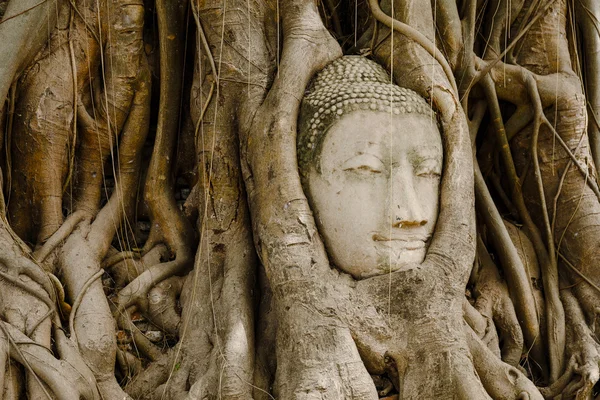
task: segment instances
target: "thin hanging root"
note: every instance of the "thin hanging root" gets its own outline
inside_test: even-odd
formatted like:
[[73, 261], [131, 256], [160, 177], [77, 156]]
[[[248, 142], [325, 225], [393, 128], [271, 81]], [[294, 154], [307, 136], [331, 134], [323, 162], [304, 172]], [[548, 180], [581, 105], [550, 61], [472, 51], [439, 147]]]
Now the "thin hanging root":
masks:
[[51, 252], [57, 248], [59, 244], [63, 242], [73, 231], [77, 225], [89, 216], [86, 212], [79, 210], [69, 215], [57, 231], [46, 241], [42, 247], [33, 252], [33, 257], [41, 264]]
[[563, 306], [559, 296], [558, 271], [554, 252], [546, 248], [541, 233], [533, 221], [528, 211], [522, 194], [521, 187], [516, 171], [505, 130], [493, 80], [490, 76], [486, 75], [481, 82], [492, 113], [492, 117], [495, 128], [496, 138], [501, 149], [501, 153], [509, 178], [513, 201], [525, 226], [529, 233], [542, 269], [542, 278], [546, 299], [548, 347], [550, 370], [550, 378], [552, 382], [558, 379], [564, 356], [565, 340], [565, 318]]
[[32, 326], [26, 333], [27, 336], [31, 337], [31, 336], [36, 330], [46, 319], [51, 317], [54, 314], [55, 310], [51, 309], [34, 324]]
[[[9, 342], [11, 350], [10, 356], [19, 363], [25, 366], [32, 375], [38, 379], [38, 383], [44, 382], [56, 397], [59, 400], [99, 400], [99, 396], [93, 387], [94, 380], [89, 381], [88, 376], [85, 372], [87, 368], [76, 368], [77, 362], [72, 364], [64, 361], [75, 361], [71, 358], [62, 360], [57, 360], [48, 349], [33, 341], [11, 325], [0, 320], [0, 341]], [[51, 400], [55, 397], [48, 396]]]
[[[570, 168], [574, 161], [569, 160], [564, 170], [560, 179], [556, 193], [554, 197], [553, 205], [552, 222], [552, 227], [551, 231], [555, 232], [556, 215], [558, 207], [558, 201], [562, 192], [563, 186], [568, 173]], [[585, 137], [585, 131], [583, 131], [580, 139], [574, 151], [576, 154], [579, 149]], [[587, 183], [588, 178], [586, 175], [585, 179]], [[560, 249], [560, 242], [557, 247]]]
[[22, 352], [18, 345], [17, 345], [4, 325], [4, 323], [0, 323], [0, 328], [3, 332], [6, 338], [14, 352], [16, 352], [21, 359], [21, 363], [25, 366], [28, 371], [35, 379], [39, 386], [47, 397], [48, 399], [52, 400], [52, 396], [48, 392], [46, 388], [38, 376], [32, 368], [29, 362]]
[[[469, 93], [472, 87], [477, 84], [480, 80], [484, 79], [488, 74], [497, 64], [502, 63], [502, 61], [507, 54], [512, 52], [515, 46], [526, 34], [534, 25], [538, 20], [546, 15], [546, 12], [550, 10], [550, 6], [554, 4], [556, 0], [549, 0], [541, 11], [537, 13], [534, 17], [526, 26], [519, 29], [518, 33], [499, 56], [489, 62], [486, 62], [485, 65], [469, 83], [466, 93]], [[476, 60], [480, 63], [484, 60]], [[527, 11], [531, 12], [532, 8]], [[525, 22], [526, 18], [522, 20]]]
[[558, 254], [559, 256], [566, 265], [575, 273], [600, 294], [600, 287], [599, 287], [589, 278], [578, 269], [559, 251]]
[[[528, 74], [525, 80], [527, 87], [529, 96], [533, 104], [534, 112], [534, 137], [538, 133], [541, 126], [544, 125], [548, 128], [561, 146], [581, 173], [586, 179], [589, 186], [600, 201], [600, 190], [595, 180], [588, 180], [586, 176], [590, 173], [587, 168], [581, 165], [574, 154], [544, 114], [537, 84], [535, 80], [531, 74]], [[536, 170], [539, 170], [539, 165]]]
[[503, 266], [511, 295], [514, 300], [515, 310], [522, 324], [523, 333], [527, 344], [531, 349], [532, 356], [539, 362], [543, 363], [545, 359], [543, 341], [540, 336], [540, 330], [537, 311], [535, 307], [535, 301], [530, 283], [529, 275], [526, 270], [514, 244], [511, 239], [507, 230], [488, 190], [478, 165], [475, 159], [475, 185], [477, 209], [484, 210], [481, 214], [487, 227], [493, 233], [491, 237], [496, 251]]
[[87, 290], [95, 280], [102, 276], [105, 270], [101, 269], [89, 278], [84, 285], [73, 303], [71, 311], [69, 315], [69, 330], [71, 334], [71, 338], [75, 344], [77, 340], [76, 333], [74, 327], [74, 320], [79, 306]]
[[[198, 137], [198, 133], [205, 114], [208, 107], [210, 105], [215, 88], [219, 83], [219, 77], [213, 56], [203, 28], [199, 18], [199, 12], [197, 8], [196, 0], [191, 1], [192, 10], [198, 35], [210, 64], [213, 76], [211, 84], [207, 98], [202, 108], [200, 115], [196, 124], [194, 142], [197, 148], [199, 148]], [[198, 50], [198, 58], [202, 53]], [[198, 62], [201, 63], [200, 59]]]
[[388, 28], [393, 29], [418, 44], [430, 54], [440, 65], [443, 69], [447, 79], [451, 85], [454, 92], [454, 95], [458, 97], [458, 91], [453, 72], [448, 62], [444, 56], [426, 36], [414, 28], [385, 14], [381, 9], [379, 5], [379, 0], [369, 0], [371, 11], [376, 20], [387, 26]]
[[[54, 300], [55, 298], [53, 285], [46, 272], [36, 263], [25, 255], [29, 253], [22, 251], [24, 245], [17, 237], [14, 242], [12, 238], [3, 237], [3, 233], [8, 232], [12, 234], [7, 225], [3, 225], [0, 221], [0, 248], [4, 249], [0, 253], [0, 263], [10, 268], [11, 273], [16, 276], [21, 275], [25, 275], [35, 282], [44, 289], [50, 298]], [[17, 245], [15, 247], [15, 241]]]
[[48, 293], [44, 293], [40, 291], [28, 284], [23, 282], [17, 278], [10, 275], [10, 274], [0, 271], [0, 278], [10, 283], [29, 294], [38, 299], [42, 302], [47, 305], [50, 310], [54, 309], [54, 305], [52, 301], [48, 295]]

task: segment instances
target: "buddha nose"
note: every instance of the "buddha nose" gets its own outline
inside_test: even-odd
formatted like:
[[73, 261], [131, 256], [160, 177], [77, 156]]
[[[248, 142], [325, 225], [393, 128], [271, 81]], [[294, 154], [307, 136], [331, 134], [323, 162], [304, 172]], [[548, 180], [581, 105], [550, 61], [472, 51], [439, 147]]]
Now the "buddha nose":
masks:
[[397, 228], [423, 226], [428, 222], [421, 205], [421, 201], [426, 201], [426, 199], [419, 199], [415, 189], [414, 181], [412, 171], [398, 171], [393, 178], [391, 184], [392, 188], [391, 192], [390, 213], [392, 220], [392, 227]]

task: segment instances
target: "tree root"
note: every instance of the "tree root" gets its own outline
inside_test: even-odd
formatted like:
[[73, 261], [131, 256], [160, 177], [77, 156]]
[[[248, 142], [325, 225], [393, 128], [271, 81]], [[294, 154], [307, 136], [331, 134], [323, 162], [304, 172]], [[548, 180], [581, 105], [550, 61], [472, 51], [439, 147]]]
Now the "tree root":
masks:
[[130, 251], [123, 251], [112, 255], [106, 258], [102, 263], [102, 269], [106, 270], [112, 268], [116, 264], [130, 260], [136, 260], [140, 259], [140, 255], [138, 252]]
[[380, 22], [389, 28], [397, 31], [401, 34], [412, 40], [418, 44], [430, 54], [439, 64], [445, 72], [447, 80], [450, 83], [455, 95], [458, 96], [458, 90], [452, 69], [444, 56], [426, 36], [416, 29], [384, 13], [380, 8], [378, 0], [370, 0], [369, 4], [374, 17]]
[[84, 284], [82, 288], [75, 299], [72, 305], [71, 311], [69, 315], [69, 331], [71, 334], [71, 340], [75, 343], [77, 343], [77, 338], [76, 333], [74, 327], [74, 322], [76, 315], [77, 311], [82, 300], [91, 284], [93, 284], [95, 280], [102, 276], [105, 270], [101, 269], [90, 277]]
[[543, 396], [531, 381], [521, 373], [518, 369], [503, 362], [494, 355], [477, 337], [470, 327], [465, 326], [465, 334], [476, 370], [488, 394], [495, 400], [513, 400], [517, 399], [530, 400], [542, 400]]
[[501, 261], [515, 309], [522, 324], [521, 328], [527, 344], [531, 349], [531, 353], [538, 363], [545, 364], [545, 359], [543, 345], [543, 339], [540, 335], [540, 328], [538, 320], [539, 310], [535, 308], [536, 303], [531, 286], [529, 273], [525, 268], [523, 260], [521, 259], [502, 219], [494, 204], [478, 166], [476, 162], [475, 167], [475, 178], [476, 204], [478, 209], [485, 210], [480, 214], [491, 233], [490, 238]]
[[161, 282], [148, 292], [148, 317], [151, 322], [162, 330], [172, 335], [177, 335], [181, 317], [177, 311], [177, 301], [183, 285], [184, 278], [180, 277], [171, 277]]
[[155, 390], [166, 381], [173, 367], [175, 351], [172, 350], [165, 354], [164, 354], [140, 373], [133, 378], [125, 387], [125, 391], [130, 394], [133, 398], [140, 399], [144, 399], [149, 398], [149, 394], [154, 393]]
[[90, 388], [89, 383], [83, 379], [83, 377], [75, 367], [55, 359], [48, 350], [40, 346], [24, 335], [7, 323], [0, 321], [0, 325], [2, 329], [3, 341], [9, 341], [11, 344], [11, 357], [20, 363], [26, 365], [27, 363], [32, 370], [52, 391], [60, 400], [78, 400], [81, 398], [93, 400], [99, 399], [96, 392]]
[[[546, 300], [547, 343], [549, 351], [550, 377], [552, 381], [558, 379], [564, 358], [565, 332], [564, 311], [558, 292], [558, 273], [552, 236], [548, 239], [552, 245], [547, 249], [544, 244], [540, 230], [535, 224], [526, 206], [508, 141], [504, 127], [494, 84], [491, 76], [485, 76], [482, 81], [487, 98], [494, 117], [494, 122], [497, 142], [501, 145], [501, 152], [508, 174], [513, 201], [534, 245], [541, 268]], [[547, 213], [545, 207], [543, 213]]]
[[[115, 315], [115, 317], [119, 328], [128, 331], [132, 336], [136, 351], [138, 354], [147, 358], [152, 362], [161, 358], [162, 352], [159, 348], [150, 341], [131, 320], [129, 311], [126, 310]], [[134, 306], [128, 309], [133, 310]]]
[[189, 259], [190, 255], [186, 255], [187, 251], [182, 251], [175, 260], [160, 264], [153, 265], [141, 274], [119, 292], [114, 301], [117, 306], [116, 312], [119, 313], [131, 306], [136, 305], [140, 306], [145, 312], [148, 308], [148, 293], [157, 284], [172, 276], [180, 273], [191, 266], [192, 260]]
[[478, 254], [481, 267], [475, 289], [476, 299], [475, 308], [479, 310], [482, 315], [493, 320], [496, 325], [500, 338], [503, 342], [502, 351], [502, 360], [508, 364], [516, 367], [520, 361], [524, 343], [522, 331], [505, 283], [502, 281], [497, 269], [486, 249], [481, 239], [478, 239]]
[[162, 260], [168, 258], [169, 249], [163, 245], [157, 245], [143, 255], [140, 260], [130, 259], [126, 259], [114, 265], [110, 270], [111, 275], [115, 281], [115, 287], [120, 288], [124, 287], [141, 274], [147, 270], [148, 266], [160, 264]]
[[85, 212], [80, 210], [81, 211], [76, 211], [67, 217], [63, 223], [41, 247], [34, 251], [33, 256], [37, 261], [39, 263], [43, 263], [47, 256], [59, 246], [72, 232], [79, 223], [90, 217]]
[[590, 398], [594, 386], [600, 378], [600, 346], [597, 342], [594, 333], [589, 329], [579, 303], [569, 289], [564, 289], [561, 294], [565, 307], [569, 330], [568, 328], [567, 354], [570, 354], [574, 362], [574, 372], [578, 379], [570, 379], [562, 391], [563, 398], [568, 398], [573, 395], [577, 400]]

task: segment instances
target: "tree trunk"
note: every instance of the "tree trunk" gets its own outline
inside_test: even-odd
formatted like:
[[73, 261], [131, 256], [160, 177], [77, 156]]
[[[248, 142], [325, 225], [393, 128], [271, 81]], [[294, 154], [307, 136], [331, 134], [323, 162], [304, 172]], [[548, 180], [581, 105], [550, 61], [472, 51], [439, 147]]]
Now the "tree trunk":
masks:
[[[34, 1], [0, 0], [0, 128], [0, 399], [222, 399], [592, 399], [600, 376], [600, 343], [597, 330], [600, 272], [595, 264], [600, 238], [598, 85], [600, 42], [600, 9], [594, 1], [542, 0], [389, 0], [347, 1], [315, 0], [104, 0]], [[358, 108], [370, 116], [358, 130], [372, 146], [377, 136], [376, 112], [386, 112], [390, 122], [386, 150], [393, 159], [401, 150], [392, 143], [393, 131], [405, 136], [406, 143], [423, 134], [397, 122], [393, 115], [419, 115], [394, 89], [425, 100], [443, 147], [441, 171], [414, 172], [419, 179], [440, 178], [434, 234], [423, 241], [427, 252], [422, 262], [389, 261], [388, 272], [357, 278], [336, 261], [322, 212], [307, 190], [306, 149], [323, 152], [329, 127]], [[392, 215], [393, 179], [387, 192], [369, 196], [386, 198], [385, 207], [352, 214], [353, 226], [341, 217], [354, 198], [336, 205], [344, 231]], [[389, 173], [364, 164], [344, 168], [371, 182]], [[353, 70], [365, 57], [380, 65], [373, 75]], [[311, 90], [324, 83], [335, 89], [311, 100]], [[310, 123], [304, 118], [309, 100], [316, 108]], [[304, 128], [323, 136], [302, 139]], [[428, 199], [414, 197], [421, 207]]]

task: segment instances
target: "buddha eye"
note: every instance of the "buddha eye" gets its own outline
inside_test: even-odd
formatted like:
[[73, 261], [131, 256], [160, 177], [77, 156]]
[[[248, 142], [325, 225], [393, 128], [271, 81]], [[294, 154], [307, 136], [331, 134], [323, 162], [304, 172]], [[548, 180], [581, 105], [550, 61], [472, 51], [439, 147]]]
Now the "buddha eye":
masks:
[[436, 160], [432, 159], [425, 159], [418, 163], [414, 168], [415, 175], [421, 177], [434, 177], [439, 178], [441, 175], [441, 166]]
[[384, 166], [382, 161], [377, 157], [373, 155], [367, 154], [361, 154], [351, 158], [345, 162], [342, 167], [342, 170], [346, 172], [346, 171], [363, 174], [381, 174], [384, 170]]

